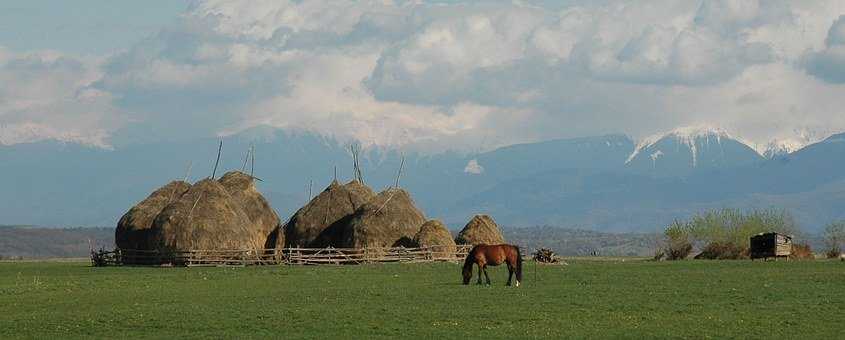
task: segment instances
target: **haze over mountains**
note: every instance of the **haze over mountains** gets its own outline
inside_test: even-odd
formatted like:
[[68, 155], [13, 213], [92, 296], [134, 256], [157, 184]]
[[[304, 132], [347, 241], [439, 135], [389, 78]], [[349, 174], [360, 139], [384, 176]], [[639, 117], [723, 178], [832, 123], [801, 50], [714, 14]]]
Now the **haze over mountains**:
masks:
[[[452, 229], [461, 227], [473, 213], [489, 213], [502, 224], [513, 226], [551, 225], [607, 231], [656, 231], [677, 218], [685, 218], [704, 209], [728, 207], [745, 208], [787, 208], [807, 231], [817, 231], [830, 221], [845, 218], [845, 134], [836, 135], [793, 152], [774, 147], [760, 152], [720, 129], [684, 128], [636, 142], [624, 135], [609, 135], [514, 145], [480, 153], [408, 154], [401, 185], [410, 191], [429, 218], [442, 218]], [[126, 209], [169, 180], [184, 178], [190, 164], [190, 181], [211, 175], [218, 140], [210, 138], [184, 141], [119, 146], [110, 150], [53, 141], [0, 146], [0, 223], [57, 226], [112, 226]], [[308, 200], [309, 182], [313, 181], [312, 194], [316, 194], [332, 181], [335, 165], [342, 181], [351, 178], [352, 161], [347, 146], [325, 137], [293, 131], [259, 128], [225, 138], [220, 173], [243, 167], [246, 150], [254, 143], [256, 150], [255, 175], [263, 180], [258, 184], [282, 217], [290, 216]], [[375, 149], [367, 151], [362, 164], [366, 181], [378, 191], [394, 182], [402, 154], [398, 150]]]

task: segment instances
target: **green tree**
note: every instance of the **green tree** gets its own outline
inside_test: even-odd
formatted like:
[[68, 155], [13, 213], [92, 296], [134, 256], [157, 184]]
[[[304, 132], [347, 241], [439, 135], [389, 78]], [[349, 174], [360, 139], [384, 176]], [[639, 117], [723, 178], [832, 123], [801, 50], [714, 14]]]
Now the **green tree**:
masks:
[[765, 232], [776, 232], [789, 235], [795, 235], [801, 232], [792, 216], [785, 210], [775, 209], [757, 210], [746, 212], [736, 209], [721, 209], [708, 211], [694, 215], [687, 223], [677, 221], [668, 227], [665, 233], [669, 243], [667, 251], [683, 244], [688, 243], [699, 249], [711, 248], [716, 249], [730, 249], [732, 254], [746, 254], [751, 236]]
[[838, 221], [828, 224], [825, 228], [823, 234], [826, 245], [828, 248], [827, 256], [832, 258], [839, 257], [842, 251], [842, 246], [845, 241], [845, 221]]
[[690, 224], [676, 220], [668, 226], [664, 233], [666, 240], [666, 249], [665, 254], [668, 260], [682, 260], [689, 256], [693, 248], [690, 239]]
[[698, 214], [692, 217], [689, 223], [690, 233], [696, 246], [700, 247], [712, 243], [721, 243], [741, 245], [746, 245], [750, 237], [756, 234], [764, 232], [775, 232], [792, 235], [798, 233], [799, 229], [791, 215], [784, 210], [773, 209], [763, 210], [756, 210], [746, 213], [737, 209], [723, 209], [719, 210], [713, 210]]

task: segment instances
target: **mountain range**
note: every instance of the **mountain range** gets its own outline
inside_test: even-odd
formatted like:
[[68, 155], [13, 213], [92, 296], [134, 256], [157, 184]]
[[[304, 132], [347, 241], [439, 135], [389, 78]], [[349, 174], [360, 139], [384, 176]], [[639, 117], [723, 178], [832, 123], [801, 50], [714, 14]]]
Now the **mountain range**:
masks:
[[[366, 182], [378, 191], [394, 183], [403, 156], [405, 163], [400, 185], [411, 192], [417, 203], [430, 218], [439, 218], [457, 230], [475, 213], [489, 213], [501, 224], [512, 226], [552, 225], [603, 231], [657, 231], [677, 218], [686, 218], [707, 208], [786, 208], [807, 231], [818, 231], [831, 221], [845, 219], [845, 134], [836, 135], [791, 152], [775, 148], [761, 153], [722, 130], [702, 128], [682, 128], [636, 142], [623, 134], [556, 140], [510, 146], [480, 153], [403, 154], [393, 149], [365, 149], [360, 160]], [[210, 138], [118, 146], [111, 150], [55, 141], [0, 146], [0, 223], [51, 226], [112, 226], [129, 207], [172, 179], [196, 180], [211, 176], [219, 140]], [[352, 176], [352, 159], [349, 146], [320, 135], [294, 131], [260, 128], [224, 138], [218, 175], [226, 171], [252, 168], [244, 158], [251, 145], [255, 148], [255, 176], [261, 179], [259, 186], [282, 217], [291, 215], [312, 196], [327, 186], [336, 175], [344, 181]]]

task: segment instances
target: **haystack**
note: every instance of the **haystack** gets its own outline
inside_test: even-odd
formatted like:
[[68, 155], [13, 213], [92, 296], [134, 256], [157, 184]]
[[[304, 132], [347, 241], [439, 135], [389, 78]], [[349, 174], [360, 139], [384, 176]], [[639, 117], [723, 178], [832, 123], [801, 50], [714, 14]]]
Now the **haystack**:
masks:
[[285, 246], [285, 235], [283, 226], [279, 225], [270, 234], [265, 244], [265, 249], [283, 249]]
[[164, 251], [211, 250], [262, 249], [265, 244], [256, 241], [254, 231], [249, 217], [237, 202], [219, 182], [211, 179], [206, 179], [196, 183], [178, 200], [167, 206], [155, 219], [152, 229], [153, 239], [157, 248]]
[[330, 230], [329, 227], [346, 217], [352, 214], [359, 208], [375, 196], [374, 192], [368, 187], [355, 180], [341, 186], [337, 181], [333, 181], [326, 189], [293, 215], [285, 227], [285, 242], [292, 247], [312, 247], [317, 248], [329, 246], [337, 246], [342, 232], [340, 224]]
[[415, 205], [409, 194], [402, 189], [394, 188], [383, 191], [361, 207], [346, 219], [338, 223], [342, 225], [342, 232], [341, 246], [347, 248], [364, 248], [401, 246], [414, 247], [413, 239], [426, 219], [421, 211]]
[[183, 181], [173, 181], [155, 191], [124, 214], [117, 224], [115, 232], [115, 241], [118, 248], [126, 250], [148, 250], [152, 249], [150, 242], [150, 231], [155, 218], [168, 204], [177, 200], [186, 192], [190, 189], [191, 185]]
[[426, 247], [431, 249], [435, 259], [441, 259], [454, 260], [457, 248], [451, 234], [445, 225], [440, 220], [431, 220], [424, 223], [413, 239], [415, 244], [420, 247]]
[[506, 243], [499, 228], [492, 218], [487, 215], [476, 215], [471, 220], [461, 231], [455, 241], [458, 244], [472, 244], [470, 245], [487, 244], [492, 245]]
[[268, 202], [256, 188], [254, 178], [247, 174], [237, 171], [233, 171], [227, 173], [217, 181], [227, 190], [236, 204], [238, 204], [247, 215], [252, 223], [252, 227], [254, 243], [262, 244], [265, 249], [276, 248], [276, 243], [277, 237], [271, 234], [280, 226], [280, 219]]

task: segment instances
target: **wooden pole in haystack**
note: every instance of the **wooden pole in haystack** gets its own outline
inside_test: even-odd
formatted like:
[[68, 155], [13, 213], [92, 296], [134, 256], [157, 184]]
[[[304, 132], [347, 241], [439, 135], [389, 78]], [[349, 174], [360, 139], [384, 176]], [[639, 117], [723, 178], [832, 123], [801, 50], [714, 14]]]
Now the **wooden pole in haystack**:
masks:
[[248, 149], [243, 163], [241, 172], [244, 173], [245, 173], [246, 167], [248, 163], [250, 156], [250, 155], [252, 151], [252, 147], [248, 148]]
[[374, 215], [378, 215], [378, 214], [392, 199], [395, 196], [396, 192], [392, 192], [390, 196], [388, 198], [374, 213]]
[[312, 194], [313, 180], [309, 180], [308, 195], [308, 201], [310, 202], [312, 198]]
[[364, 184], [363, 176], [360, 165], [360, 157], [359, 159], [360, 147], [357, 149], [353, 143], [350, 147], [351, 153], [352, 151], [354, 173], [355, 179], [357, 179], [359, 183]]
[[354, 145], [350, 145], [350, 150], [352, 154], [353, 162], [353, 178], [357, 180], [358, 178], [358, 171], [357, 173], [358, 168], [357, 161], [357, 157], [355, 151]]
[[189, 176], [192, 169], [192, 161], [189, 161], [189, 164], [186, 170], [185, 175], [183, 179], [183, 181], [187, 182]]
[[218, 151], [217, 156], [213, 170], [213, 172], [211, 177], [212, 181], [214, 179], [216, 175], [216, 171], [218, 167], [219, 162], [222, 150], [223, 140], [221, 139], [219, 143]]
[[188, 222], [189, 226], [192, 221], [192, 215], [195, 208], [200, 200], [203, 196], [203, 193], [200, 193], [195, 202], [191, 208], [189, 212], [188, 218]]
[[404, 153], [401, 157], [401, 160], [400, 165], [395, 183], [394, 188], [398, 188], [402, 174], [405, 162], [405, 158]]
[[255, 145], [253, 144], [251, 148], [252, 149], [251, 156], [251, 162], [250, 177], [253, 178], [254, 178], [254, 174], [255, 158]]

